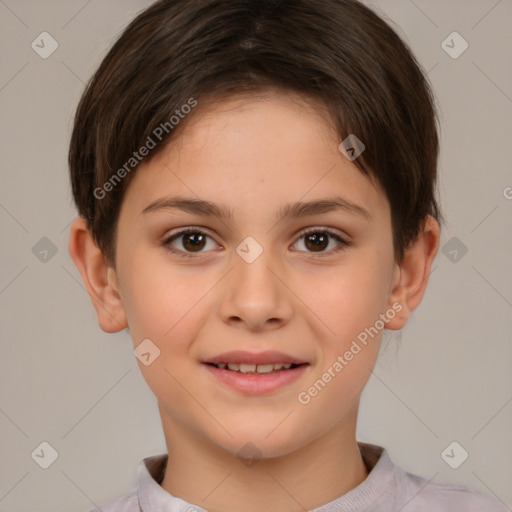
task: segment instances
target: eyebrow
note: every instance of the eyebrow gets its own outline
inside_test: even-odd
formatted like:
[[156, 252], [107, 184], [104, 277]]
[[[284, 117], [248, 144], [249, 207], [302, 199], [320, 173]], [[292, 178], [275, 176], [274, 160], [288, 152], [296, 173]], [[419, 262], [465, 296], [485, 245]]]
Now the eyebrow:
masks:
[[[298, 202], [285, 205], [278, 211], [276, 221], [292, 218], [298, 218], [332, 212], [338, 211], [342, 211], [360, 216], [368, 220], [372, 218], [371, 214], [363, 207], [340, 197], [323, 199], [307, 202]], [[216, 217], [224, 219], [233, 219], [233, 211], [227, 208], [205, 200], [181, 197], [169, 197], [156, 200], [151, 203], [142, 210], [141, 214], [145, 214], [161, 210], [173, 209], [177, 209], [200, 216]]]

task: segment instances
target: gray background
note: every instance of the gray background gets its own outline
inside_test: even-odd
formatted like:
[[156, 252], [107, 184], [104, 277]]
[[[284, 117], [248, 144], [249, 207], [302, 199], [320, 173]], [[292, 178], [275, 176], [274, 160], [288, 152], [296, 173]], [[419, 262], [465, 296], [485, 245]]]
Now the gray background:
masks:
[[[142, 457], [166, 451], [155, 400], [141, 377], [127, 332], [108, 336], [99, 329], [92, 305], [67, 250], [69, 224], [75, 215], [68, 183], [66, 153], [74, 110], [85, 84], [120, 31], [150, 0], [48, 0], [44, 1], [0, 0], [1, 69], [0, 73], [1, 145], [0, 229], [2, 243], [0, 273], [1, 344], [0, 371], [0, 511], [80, 512], [135, 485], [136, 465]], [[402, 334], [390, 338], [363, 396], [357, 438], [386, 446], [397, 465], [430, 479], [474, 487], [512, 506], [512, 351], [510, 342], [512, 299], [512, 169], [512, 64], [512, 0], [385, 0], [370, 4], [391, 20], [396, 30], [410, 45], [431, 79], [440, 107], [443, 127], [440, 166], [440, 195], [447, 221], [427, 294]], [[458, 469], [451, 469], [440, 454], [455, 440], [470, 454]], [[455, 60], [446, 53], [441, 42], [455, 30], [469, 43], [469, 48]], [[47, 60], [40, 57], [30, 45], [45, 30], [60, 46]], [[42, 469], [30, 454], [45, 440], [59, 453], [49, 469]], [[461, 41], [447, 39], [455, 52]], [[461, 456], [460, 448], [454, 449], [452, 461]]]

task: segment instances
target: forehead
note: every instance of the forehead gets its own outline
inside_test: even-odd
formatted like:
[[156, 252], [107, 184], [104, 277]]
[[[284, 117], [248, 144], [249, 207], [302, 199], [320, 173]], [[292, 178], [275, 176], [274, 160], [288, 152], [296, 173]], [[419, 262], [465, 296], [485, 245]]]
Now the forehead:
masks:
[[240, 214], [245, 211], [253, 215], [256, 210], [282, 208], [282, 204], [341, 195], [351, 202], [361, 204], [368, 210], [387, 209], [386, 200], [380, 188], [360, 171], [354, 163], [345, 158], [338, 148], [340, 141], [326, 107], [319, 102], [293, 94], [274, 92], [264, 94], [234, 97], [225, 100], [200, 102], [173, 139], [150, 160], [140, 164], [124, 199], [141, 211], [151, 202], [169, 195], [180, 195], [230, 205], [230, 209]]

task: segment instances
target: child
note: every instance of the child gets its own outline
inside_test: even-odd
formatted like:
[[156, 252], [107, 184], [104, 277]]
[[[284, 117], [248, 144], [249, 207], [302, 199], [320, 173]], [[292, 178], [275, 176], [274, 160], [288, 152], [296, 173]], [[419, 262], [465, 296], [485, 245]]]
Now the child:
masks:
[[129, 328], [142, 374], [157, 398], [168, 454], [145, 458], [138, 467], [138, 488], [100, 507], [103, 512], [160, 511], [407, 511], [505, 511], [502, 503], [466, 487], [435, 483], [397, 468], [384, 448], [355, 441], [359, 398], [375, 364], [383, 329], [400, 330], [424, 296], [431, 265], [439, 247], [440, 215], [435, 196], [438, 137], [432, 91], [413, 56], [394, 31], [371, 10], [355, 0], [160, 0], [141, 13], [120, 36], [92, 79], [78, 107], [69, 153], [72, 188], [80, 216], [71, 226], [69, 248], [95, 306], [100, 327], [107, 333]]

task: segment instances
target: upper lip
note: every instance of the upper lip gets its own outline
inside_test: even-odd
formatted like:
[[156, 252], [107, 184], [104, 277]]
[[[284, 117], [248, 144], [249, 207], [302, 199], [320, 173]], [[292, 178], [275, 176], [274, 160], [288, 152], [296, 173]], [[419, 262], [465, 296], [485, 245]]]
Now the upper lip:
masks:
[[245, 351], [229, 351], [207, 359], [204, 363], [218, 364], [225, 363], [233, 363], [252, 364], [259, 365], [277, 363], [282, 363], [303, 364], [307, 362], [299, 358], [277, 351], [267, 351], [256, 353]]

